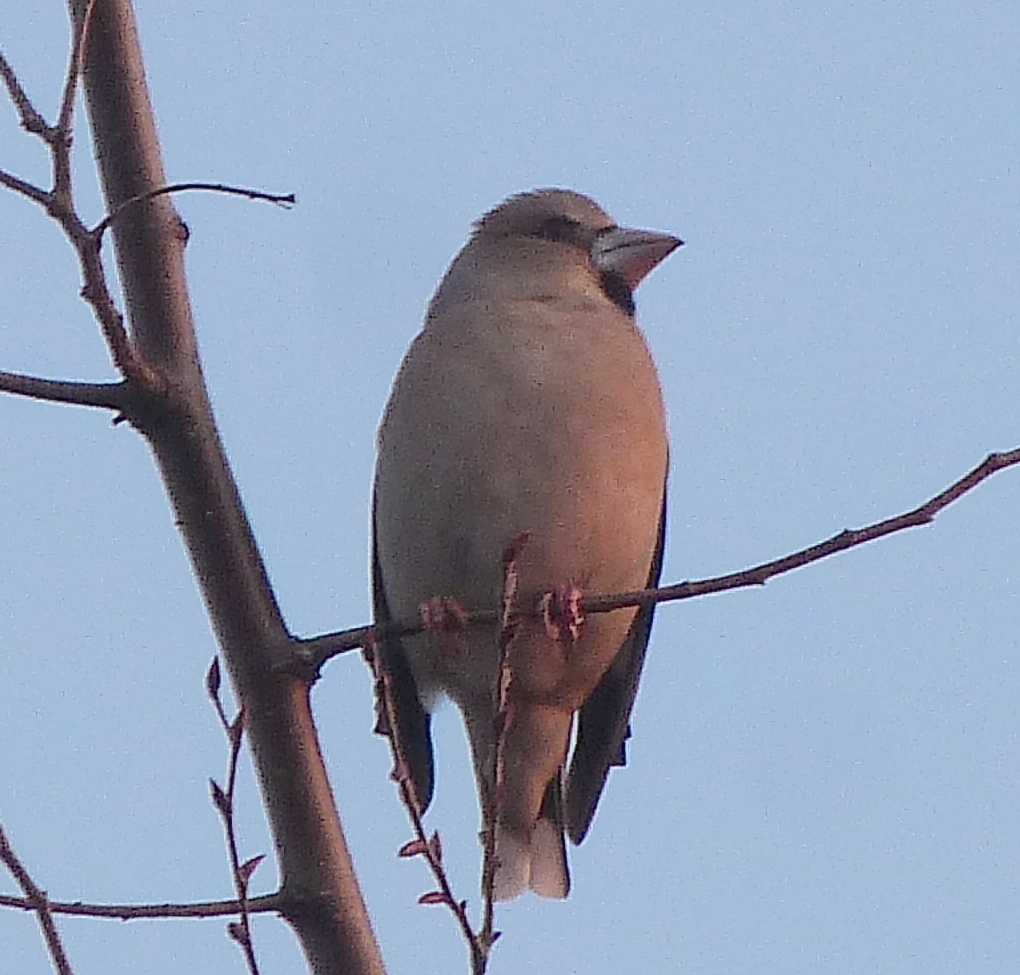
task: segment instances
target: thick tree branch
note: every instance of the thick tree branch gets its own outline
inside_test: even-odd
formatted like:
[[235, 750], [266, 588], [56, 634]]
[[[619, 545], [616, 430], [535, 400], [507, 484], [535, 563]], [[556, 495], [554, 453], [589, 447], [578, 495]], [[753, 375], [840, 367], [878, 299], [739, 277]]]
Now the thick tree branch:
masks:
[[0, 391], [51, 402], [102, 408], [126, 412], [131, 398], [131, 390], [127, 383], [80, 383], [45, 379], [19, 374], [0, 371]]
[[[54, 165], [54, 190], [42, 202], [76, 247], [85, 283], [83, 294], [93, 306], [117, 366], [135, 395], [129, 417], [152, 446], [239, 698], [249, 716], [248, 733], [279, 856], [282, 912], [296, 929], [313, 972], [379, 975], [384, 971], [339, 822], [311, 717], [307, 679], [273, 669], [272, 663], [290, 641], [222, 449], [204, 385], [183, 270], [184, 229], [166, 195], [131, 206], [113, 226], [116, 255], [127, 306], [130, 336], [110, 297], [99, 256], [99, 237], [84, 225], [74, 210], [70, 181], [63, 182], [70, 132], [65, 131], [51, 142]], [[130, 0], [96, 0], [87, 35], [83, 25], [93, 0], [71, 0], [76, 38], [60, 118], [69, 125], [79, 54], [84, 49], [84, 86], [108, 211], [166, 185]]]
[[[49, 192], [3, 172], [0, 183], [41, 205], [60, 225], [77, 252], [84, 284], [82, 294], [92, 307], [124, 383], [106, 388], [3, 374], [1, 389], [39, 398], [121, 409], [152, 447], [239, 699], [250, 717], [247, 729], [277, 848], [283, 885], [279, 902], [283, 914], [295, 928], [315, 974], [381, 975], [384, 970], [337, 814], [311, 716], [308, 677], [272, 667], [292, 638], [286, 630], [220, 442], [202, 375], [182, 265], [186, 231], [170, 204], [130, 0], [69, 0], [74, 28], [72, 49], [56, 126], [46, 125], [5, 60], [0, 72], [25, 128], [43, 139], [50, 151], [54, 186]], [[100, 257], [101, 230], [88, 229], [75, 210], [70, 164], [71, 129], [78, 79], [82, 73], [104, 195], [111, 215], [126, 205], [113, 227], [115, 247], [131, 332], [112, 299]]]
[[[944, 490], [915, 509], [857, 530], [845, 530], [827, 540], [778, 559], [738, 572], [704, 580], [684, 582], [668, 586], [616, 594], [587, 596], [582, 600], [581, 607], [585, 613], [606, 612], [620, 608], [687, 599], [744, 587], [763, 585], [767, 580], [832, 555], [908, 528], [931, 523], [937, 514], [997, 471], [1020, 464], [1020, 447], [1009, 451], [990, 454], [976, 467]], [[332, 657], [347, 651], [367, 646], [374, 637], [375, 628], [366, 626], [299, 640], [297, 665], [316, 670]], [[425, 629], [421, 622], [391, 625], [386, 631], [402, 635], [417, 634]], [[494, 611], [468, 613], [467, 622], [497, 623], [501, 615]], [[517, 608], [519, 613], [540, 616], [541, 612], [537, 606]]]
[[21, 195], [44, 207], [48, 206], [49, 200], [49, 194], [40, 188], [5, 171], [0, 169], [0, 185]]

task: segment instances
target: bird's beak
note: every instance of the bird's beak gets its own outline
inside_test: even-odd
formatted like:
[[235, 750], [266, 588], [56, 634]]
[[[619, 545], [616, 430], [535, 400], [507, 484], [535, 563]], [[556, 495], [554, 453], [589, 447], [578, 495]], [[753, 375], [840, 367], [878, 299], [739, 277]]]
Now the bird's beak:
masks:
[[598, 271], [618, 275], [632, 291], [653, 268], [677, 248], [683, 245], [683, 241], [671, 235], [657, 232], [627, 228], [614, 227], [599, 233], [591, 246], [590, 255], [593, 264]]

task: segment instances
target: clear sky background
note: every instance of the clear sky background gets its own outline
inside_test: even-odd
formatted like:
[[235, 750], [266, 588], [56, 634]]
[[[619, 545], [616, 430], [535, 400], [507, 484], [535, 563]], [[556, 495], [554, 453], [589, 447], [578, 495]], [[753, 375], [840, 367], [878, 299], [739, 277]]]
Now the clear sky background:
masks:
[[[661, 369], [673, 443], [666, 581], [733, 571], [920, 504], [993, 451], [1020, 444], [1018, 299], [1020, 295], [1020, 7], [1010, 2], [612, 2], [215, 4], [138, 2], [144, 49], [170, 179], [221, 181], [298, 194], [294, 211], [207, 194], [176, 200], [191, 232], [187, 263], [207, 375], [224, 439], [289, 624], [302, 636], [368, 622], [368, 513], [376, 425], [395, 370], [437, 281], [478, 216], [513, 191], [556, 184], [589, 193], [622, 223], [674, 232], [688, 242], [640, 287], [638, 314]], [[999, 474], [928, 526], [744, 591], [661, 607], [634, 719], [629, 768], [614, 772], [588, 840], [572, 856], [574, 891], [564, 904], [525, 898], [502, 909], [492, 973], [848, 973], [1015, 973], [1020, 957], [1019, 470]], [[57, 900], [160, 902], [229, 897], [232, 886], [206, 778], [223, 775], [226, 751], [202, 683], [215, 646], [152, 462], [141, 438], [103, 413], [7, 398], [0, 405], [0, 819], [40, 884]], [[423, 863], [395, 858], [410, 831], [390, 780], [386, 744], [373, 736], [370, 679], [355, 654], [329, 663], [314, 700], [339, 806], [392, 975], [466, 971], [465, 950], [446, 911], [414, 903], [431, 886]], [[73, 252], [39, 210], [0, 193], [0, 368], [80, 381], [114, 379], [98, 330], [80, 300]], [[222, 922], [63, 922], [78, 975], [243, 971]], [[459, 893], [477, 905], [477, 810], [458, 715], [448, 706], [438, 718], [439, 792], [428, 823], [441, 831]], [[0, 41], [41, 108], [53, 116], [68, 37], [61, 0], [18, 0], [0, 18]], [[0, 973], [49, 972], [33, 918], [0, 910]], [[254, 931], [265, 974], [302, 971], [298, 945], [282, 922], [264, 917]], [[45, 156], [0, 110], [0, 166], [45, 182]], [[240, 807], [244, 854], [272, 852], [255, 786], [246, 774]], [[77, 150], [84, 212], [100, 217], [84, 126]], [[274, 889], [272, 865], [255, 875], [258, 892]]]

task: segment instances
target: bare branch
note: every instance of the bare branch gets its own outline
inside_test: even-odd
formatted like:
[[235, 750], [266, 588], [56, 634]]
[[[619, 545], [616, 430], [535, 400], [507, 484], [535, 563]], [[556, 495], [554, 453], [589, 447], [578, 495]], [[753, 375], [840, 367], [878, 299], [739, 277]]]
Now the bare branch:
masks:
[[50, 194], [42, 189], [3, 170], [0, 170], [0, 185], [26, 197], [44, 208], [48, 208], [50, 200]]
[[179, 192], [201, 190], [241, 196], [249, 199], [266, 201], [287, 209], [296, 204], [296, 197], [293, 193], [284, 195], [270, 194], [262, 191], [216, 183], [190, 182], [169, 185], [135, 196], [120, 203], [90, 231], [97, 239], [101, 237], [117, 217], [131, 206], [161, 196]]
[[52, 909], [45, 893], [37, 886], [11, 846], [1, 825], [0, 827], [0, 858], [8, 869], [23, 892], [29, 908], [36, 913], [53, 965], [59, 975], [74, 975], [55, 924]]
[[[95, 6], [95, 0], [87, 0], [84, 9], [80, 16], [73, 19], [73, 35], [70, 56], [56, 124], [56, 136], [64, 155], [68, 156], [72, 137], [74, 105], [76, 100], [92, 16]], [[63, 180], [57, 175], [55, 182], [55, 192], [60, 190], [62, 184], [70, 186], [70, 167], [68, 157]]]
[[497, 638], [497, 670], [493, 698], [495, 709], [496, 738], [492, 759], [492, 788], [483, 791], [482, 799], [485, 817], [482, 881], [483, 919], [478, 938], [480, 958], [479, 971], [484, 972], [492, 948], [500, 933], [494, 929], [495, 913], [496, 836], [499, 811], [505, 789], [505, 764], [504, 759], [507, 737], [513, 717], [513, 707], [508, 696], [513, 677], [509, 659], [510, 647], [520, 623], [521, 617], [516, 608], [519, 579], [518, 563], [523, 550], [530, 540], [529, 533], [521, 533], [505, 550], [502, 557], [503, 583], [502, 599]]
[[[382, 975], [384, 967], [339, 820], [310, 712], [310, 673], [282, 672], [273, 666], [280, 647], [291, 642], [220, 442], [203, 380], [183, 266], [186, 230], [161, 188], [167, 184], [130, 0], [69, 0], [76, 31], [61, 107], [62, 132], [45, 131], [56, 176], [53, 192], [45, 193], [11, 176], [4, 184], [29, 196], [58, 221], [78, 253], [84, 295], [98, 319], [115, 364], [134, 394], [132, 419], [152, 447], [235, 688], [250, 723], [248, 730], [274, 836], [282, 879], [281, 915], [296, 929], [312, 971]], [[123, 202], [146, 196], [112, 225], [120, 279], [131, 326], [130, 335], [111, 297], [100, 257], [100, 236], [85, 225], [75, 209], [69, 167], [70, 127], [79, 73], [83, 83], [104, 196], [111, 213]], [[20, 85], [8, 85], [23, 106]]]
[[[125, 378], [134, 381], [140, 386], [156, 392], [162, 391], [164, 385], [155, 372], [143, 362], [136, 352], [125, 327], [123, 317], [115, 305], [107, 283], [105, 271], [100, 258], [99, 241], [84, 225], [74, 208], [70, 184], [66, 185], [61, 192], [47, 192], [0, 169], [0, 184], [30, 199], [42, 207], [59, 224], [78, 255], [83, 283], [81, 296], [90, 305], [105, 337], [115, 365]], [[61, 150], [55, 146], [51, 148], [55, 172], [65, 164], [60, 160]]]
[[12, 67], [4, 55], [0, 51], [0, 74], [7, 89], [9, 97], [18, 112], [22, 127], [28, 132], [49, 141], [49, 135], [52, 130], [43, 117], [35, 108], [21, 84]]
[[[47, 903], [52, 914], [125, 921], [144, 919], [199, 919], [236, 915], [240, 908], [239, 901], [214, 901], [185, 904], [170, 903], [147, 905], [107, 905], [53, 901]], [[283, 913], [286, 909], [286, 901], [280, 893], [251, 898], [247, 902], [249, 913]], [[0, 894], [0, 906], [29, 911], [36, 910], [34, 902], [29, 899]]]
[[[1009, 451], [991, 454], [975, 468], [944, 490], [915, 509], [857, 530], [845, 530], [827, 540], [778, 559], [738, 572], [707, 579], [617, 594], [587, 596], [581, 601], [581, 609], [586, 613], [608, 612], [619, 608], [688, 599], [739, 588], [762, 585], [769, 579], [846, 550], [903, 530], [931, 523], [937, 514], [996, 472], [1020, 464], [1020, 447]], [[377, 631], [372, 627], [359, 627], [295, 641], [298, 656], [293, 665], [318, 669], [329, 659], [346, 651], [367, 646]], [[417, 623], [404, 625], [394, 623], [384, 629], [387, 634], [412, 635], [423, 631], [423, 624]], [[467, 621], [474, 623], [498, 623], [501, 615], [492, 611], [468, 613]], [[522, 615], [541, 616], [540, 607], [517, 607]]]
[[453, 914], [471, 953], [472, 975], [484, 975], [488, 954], [475, 932], [467, 914], [467, 902], [455, 898], [442, 858], [442, 848], [438, 833], [429, 838], [426, 833], [422, 817], [422, 809], [400, 738], [396, 730], [399, 726], [388, 674], [380, 647], [371, 638], [365, 648], [365, 656], [375, 679], [375, 689], [382, 718], [381, 727], [388, 729], [385, 733], [390, 744], [394, 765], [391, 776], [397, 783], [401, 799], [414, 829], [415, 839], [404, 845], [397, 855], [404, 857], [423, 855], [439, 888], [421, 895], [418, 902], [424, 905], [446, 905]]
[[603, 612], [622, 607], [685, 599], [738, 588], [762, 585], [769, 579], [832, 555], [908, 528], [920, 526], [932, 522], [937, 514], [997, 471], [1020, 464], [1020, 447], [1007, 452], [990, 454], [976, 467], [944, 490], [915, 509], [860, 529], [843, 531], [827, 540], [784, 557], [743, 571], [702, 581], [687, 582], [665, 587], [584, 600], [583, 605], [586, 612]]
[[263, 857], [253, 858], [241, 864], [234, 815], [234, 806], [238, 766], [245, 722], [245, 713], [242, 706], [232, 723], [227, 720], [219, 695], [219, 661], [215, 659], [206, 677], [206, 688], [213, 701], [230, 746], [229, 754], [227, 786], [223, 791], [213, 780], [211, 784], [214, 803], [221, 818], [226, 836], [233, 880], [238, 901], [238, 912], [240, 920], [228, 926], [229, 935], [242, 949], [250, 975], [260, 975], [251, 936], [250, 915], [248, 904], [248, 887], [251, 876]]
[[101, 238], [91, 233], [81, 220], [75, 209], [71, 176], [71, 147], [74, 104], [83, 64], [95, 0], [84, 0], [79, 14], [74, 20], [74, 38], [62, 97], [58, 124], [50, 128], [32, 105], [9, 63], [0, 56], [0, 70], [11, 98], [17, 107], [24, 127], [44, 140], [49, 148], [53, 175], [53, 190], [46, 191], [5, 171], [0, 171], [0, 184], [40, 205], [61, 227], [77, 253], [83, 282], [82, 296], [91, 306], [104, 334], [115, 365], [124, 377], [151, 391], [162, 391], [163, 385], [154, 370], [147, 366], [137, 354], [110, 293], [99, 252]]
[[84, 383], [50, 380], [26, 375], [0, 371], [0, 391], [51, 402], [110, 409], [122, 412], [126, 410], [131, 392], [126, 383]]

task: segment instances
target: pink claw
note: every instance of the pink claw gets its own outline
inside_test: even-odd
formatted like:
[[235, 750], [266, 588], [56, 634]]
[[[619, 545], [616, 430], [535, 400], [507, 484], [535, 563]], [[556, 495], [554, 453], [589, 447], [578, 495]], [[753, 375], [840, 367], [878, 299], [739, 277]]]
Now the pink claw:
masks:
[[581, 607], [582, 593], [581, 589], [572, 585], [560, 585], [542, 596], [541, 605], [542, 615], [547, 635], [556, 642], [573, 642], [579, 638], [581, 626], [584, 621], [584, 614]]
[[433, 596], [419, 605], [419, 612], [424, 628], [429, 631], [451, 632], [461, 630], [467, 626], [468, 614], [466, 610], [454, 597], [446, 596]]

